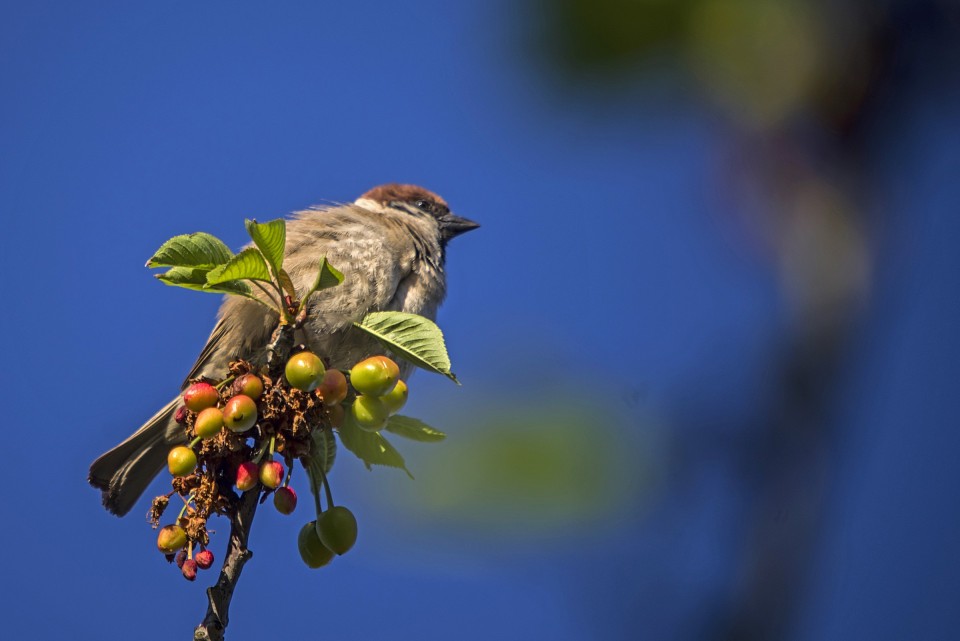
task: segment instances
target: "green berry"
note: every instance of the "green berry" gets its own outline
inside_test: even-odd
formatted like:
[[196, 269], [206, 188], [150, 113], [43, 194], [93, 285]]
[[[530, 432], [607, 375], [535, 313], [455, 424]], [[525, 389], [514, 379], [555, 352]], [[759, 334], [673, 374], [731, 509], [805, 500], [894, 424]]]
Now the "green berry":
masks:
[[311, 352], [304, 351], [294, 355], [289, 359], [285, 367], [285, 376], [291, 387], [307, 392], [313, 391], [320, 383], [325, 373], [325, 368], [320, 358]]
[[334, 558], [334, 553], [330, 550], [320, 541], [317, 529], [317, 521], [312, 521], [303, 526], [298, 535], [298, 547], [301, 557], [308, 567], [313, 568], [318, 568], [326, 565]]
[[408, 388], [406, 384], [403, 380], [398, 380], [394, 388], [389, 392], [381, 396], [380, 399], [387, 408], [389, 415], [393, 415], [400, 411], [406, 403], [408, 398]]
[[358, 363], [350, 370], [350, 381], [354, 388], [361, 394], [373, 396], [380, 396], [390, 391], [394, 386], [399, 378], [399, 368], [394, 361], [384, 356], [373, 356]]
[[187, 536], [185, 530], [179, 525], [172, 524], [162, 527], [158, 533], [157, 544], [159, 551], [165, 554], [173, 554], [185, 546], [187, 542]]
[[215, 407], [210, 407], [201, 411], [197, 417], [194, 426], [194, 430], [197, 436], [205, 439], [216, 436], [221, 430], [224, 424], [224, 417], [222, 411]]
[[381, 399], [373, 396], [360, 395], [362, 396], [357, 396], [351, 408], [351, 414], [358, 425], [364, 430], [373, 432], [381, 430], [386, 424], [389, 415], [389, 411], [387, 407]]
[[357, 538], [357, 521], [350, 510], [342, 506], [333, 506], [320, 515], [316, 523], [317, 534], [324, 546], [339, 555], [344, 554], [352, 548]]
[[167, 458], [168, 469], [171, 474], [176, 477], [186, 476], [192, 473], [196, 467], [197, 463], [197, 459], [196, 455], [191, 448], [184, 446], [178, 446], [171, 449]]

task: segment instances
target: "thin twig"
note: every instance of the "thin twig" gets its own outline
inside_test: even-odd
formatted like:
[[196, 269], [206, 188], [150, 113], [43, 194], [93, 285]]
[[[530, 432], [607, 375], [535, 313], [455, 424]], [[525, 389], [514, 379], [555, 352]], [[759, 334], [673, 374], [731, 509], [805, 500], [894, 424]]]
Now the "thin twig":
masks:
[[230, 515], [231, 527], [230, 538], [226, 555], [217, 583], [207, 590], [208, 606], [204, 620], [194, 631], [194, 641], [223, 641], [228, 622], [229, 606], [243, 567], [253, 554], [248, 548], [250, 529], [258, 504], [259, 488], [246, 491], [236, 504], [236, 510]]

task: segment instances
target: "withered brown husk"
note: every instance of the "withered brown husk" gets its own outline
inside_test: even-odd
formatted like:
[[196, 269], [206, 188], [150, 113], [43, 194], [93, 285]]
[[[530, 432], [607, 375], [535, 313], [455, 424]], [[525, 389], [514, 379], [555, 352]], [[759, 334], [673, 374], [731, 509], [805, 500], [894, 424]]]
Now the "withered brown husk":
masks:
[[164, 512], [169, 504], [169, 496], [165, 495], [160, 495], [162, 496], [155, 497], [148, 513], [148, 520], [155, 530], [159, 526], [159, 522]]

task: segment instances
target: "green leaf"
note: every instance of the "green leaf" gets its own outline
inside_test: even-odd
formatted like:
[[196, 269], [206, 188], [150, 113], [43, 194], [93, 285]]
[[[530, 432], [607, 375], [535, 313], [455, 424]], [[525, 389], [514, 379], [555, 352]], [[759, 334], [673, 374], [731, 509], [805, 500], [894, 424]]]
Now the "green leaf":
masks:
[[270, 281], [271, 277], [266, 263], [262, 254], [256, 249], [248, 247], [235, 256], [227, 263], [213, 269], [207, 275], [207, 285], [217, 285], [224, 282], [245, 279]]
[[340, 439], [343, 446], [363, 461], [368, 470], [373, 465], [380, 465], [403, 469], [412, 480], [412, 475], [406, 467], [403, 457], [399, 453], [380, 433], [367, 432], [361, 429], [349, 414], [345, 417], [343, 426], [339, 428]]
[[284, 219], [278, 219], [265, 223], [258, 223], [254, 220], [245, 220], [245, 225], [248, 233], [263, 256], [273, 269], [273, 274], [279, 274], [282, 269], [284, 255], [286, 232]]
[[175, 236], [164, 243], [146, 263], [146, 267], [191, 267], [209, 269], [225, 264], [234, 256], [224, 243], [213, 235], [202, 232], [188, 234]]
[[334, 287], [342, 283], [344, 279], [344, 275], [330, 264], [324, 256], [321, 260], [315, 280], [305, 298], [317, 291]]
[[446, 434], [429, 426], [417, 419], [400, 415], [394, 415], [389, 418], [387, 423], [386, 430], [399, 436], [421, 442], [435, 442], [440, 441], [446, 438]]
[[459, 385], [455, 375], [450, 370], [450, 362], [440, 328], [432, 321], [422, 316], [400, 312], [376, 312], [368, 314], [360, 323], [354, 323], [355, 326], [369, 333], [394, 354], [424, 369], [444, 375]]
[[234, 294], [246, 296], [252, 296], [251, 288], [243, 281], [232, 281], [212, 286], [207, 286], [207, 278], [210, 270], [200, 268], [180, 267], [174, 267], [162, 274], [155, 274], [156, 278], [165, 284], [203, 292]]
[[300, 309], [304, 309], [310, 296], [316, 292], [336, 286], [342, 283], [344, 279], [344, 275], [330, 264], [324, 256], [321, 260], [316, 278], [310, 289], [305, 294], [301, 300]]
[[311, 491], [315, 492], [320, 490], [323, 476], [331, 471], [336, 455], [336, 441], [331, 430], [316, 428], [312, 434], [313, 446], [310, 456], [301, 459], [307, 473], [311, 480]]

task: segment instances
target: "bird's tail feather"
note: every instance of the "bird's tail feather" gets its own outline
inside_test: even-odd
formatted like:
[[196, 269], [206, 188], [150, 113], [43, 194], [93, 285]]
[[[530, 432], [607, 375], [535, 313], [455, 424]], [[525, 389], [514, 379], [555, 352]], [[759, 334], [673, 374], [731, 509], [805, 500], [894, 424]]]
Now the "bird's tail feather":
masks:
[[182, 399], [176, 397], [149, 420], [129, 438], [102, 455], [91, 464], [88, 480], [90, 484], [102, 491], [103, 506], [109, 511], [119, 516], [126, 515], [164, 465], [169, 449], [176, 439], [169, 435], [179, 433], [173, 426], [175, 414]]

